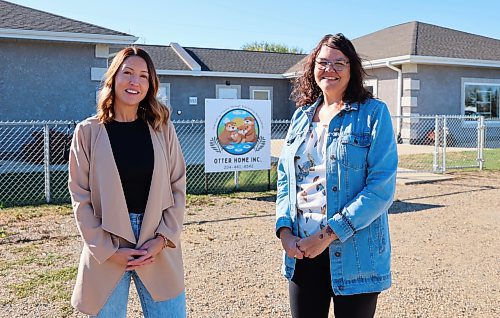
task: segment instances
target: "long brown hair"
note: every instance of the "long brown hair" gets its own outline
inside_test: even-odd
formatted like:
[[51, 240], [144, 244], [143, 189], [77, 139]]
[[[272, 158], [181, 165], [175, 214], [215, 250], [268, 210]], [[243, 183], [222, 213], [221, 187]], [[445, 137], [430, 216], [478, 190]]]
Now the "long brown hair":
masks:
[[112, 61], [104, 77], [100, 91], [97, 106], [97, 117], [101, 123], [106, 123], [111, 121], [114, 116], [114, 108], [113, 104], [115, 96], [115, 78], [123, 62], [130, 56], [136, 56], [140, 57], [146, 62], [149, 75], [149, 88], [145, 97], [139, 104], [138, 115], [141, 119], [150, 124], [156, 130], [160, 130], [161, 125], [165, 123], [169, 117], [169, 109], [156, 98], [159, 85], [159, 81], [152, 59], [146, 51], [137, 47], [127, 47], [118, 52]]
[[363, 102], [368, 98], [374, 97], [371, 93], [364, 88], [363, 83], [363, 78], [367, 75], [362, 66], [361, 59], [356, 52], [352, 43], [341, 32], [334, 35], [328, 34], [324, 36], [313, 50], [307, 57], [304, 66], [303, 74], [294, 80], [293, 84], [293, 88], [291, 96], [292, 100], [296, 102], [296, 106], [300, 107], [305, 105], [309, 105], [315, 102], [322, 92], [320, 88], [317, 84], [314, 77], [315, 60], [323, 45], [340, 50], [349, 60], [350, 68], [350, 79], [347, 87], [344, 93], [343, 100], [350, 103]]

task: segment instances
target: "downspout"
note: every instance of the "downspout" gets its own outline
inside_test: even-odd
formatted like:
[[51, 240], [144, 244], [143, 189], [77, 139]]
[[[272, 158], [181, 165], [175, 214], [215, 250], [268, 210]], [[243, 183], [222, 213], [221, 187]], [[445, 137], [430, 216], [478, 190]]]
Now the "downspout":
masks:
[[402, 70], [396, 67], [389, 62], [391, 61], [386, 61], [386, 66], [391, 69], [397, 72], [398, 73], [397, 92], [397, 103], [396, 114], [397, 118], [396, 131], [396, 138], [401, 138], [401, 127], [402, 119], [401, 121], [402, 109], [401, 103], [402, 95]]

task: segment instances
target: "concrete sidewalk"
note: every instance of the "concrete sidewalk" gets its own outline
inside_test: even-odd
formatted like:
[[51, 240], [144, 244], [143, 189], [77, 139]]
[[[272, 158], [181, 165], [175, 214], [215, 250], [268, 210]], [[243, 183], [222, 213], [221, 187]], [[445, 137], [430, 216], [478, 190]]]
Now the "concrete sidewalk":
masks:
[[407, 185], [410, 184], [428, 183], [441, 181], [453, 179], [455, 177], [450, 175], [442, 174], [427, 172], [413, 172], [413, 170], [407, 169], [398, 169], [397, 178], [397, 184]]

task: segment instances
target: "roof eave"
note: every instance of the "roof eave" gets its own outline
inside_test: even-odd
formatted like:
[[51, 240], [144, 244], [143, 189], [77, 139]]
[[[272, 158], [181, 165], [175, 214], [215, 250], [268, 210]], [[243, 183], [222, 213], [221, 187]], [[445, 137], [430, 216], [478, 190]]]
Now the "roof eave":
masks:
[[10, 38], [21, 39], [40, 40], [69, 42], [98, 43], [101, 44], [132, 44], [139, 38], [132, 36], [99, 34], [81, 33], [63, 32], [41, 31], [32, 30], [12, 29], [0, 28], [0, 38]]
[[393, 65], [399, 65], [412, 63], [413, 64], [447, 65], [459, 66], [476, 67], [496, 68], [500, 68], [500, 61], [496, 60], [489, 60], [469, 59], [455, 58], [443, 57], [431, 56], [409, 55], [404, 55], [402, 56], [392, 57], [388, 58], [372, 60], [368, 60], [363, 63], [363, 67], [370, 69], [377, 68], [386, 67], [386, 63], [389, 62]]
[[273, 79], [286, 79], [282, 74], [255, 73], [237, 72], [228, 72], [206, 71], [202, 71], [180, 70], [165, 70], [161, 69], [156, 71], [158, 75], [181, 76], [187, 76], [210, 77], [220, 77], [243, 78], [250, 78]]
[[301, 71], [295, 71], [293, 72], [284, 73], [283, 76], [283, 77], [288, 79], [295, 78], [299, 76], [304, 72]]

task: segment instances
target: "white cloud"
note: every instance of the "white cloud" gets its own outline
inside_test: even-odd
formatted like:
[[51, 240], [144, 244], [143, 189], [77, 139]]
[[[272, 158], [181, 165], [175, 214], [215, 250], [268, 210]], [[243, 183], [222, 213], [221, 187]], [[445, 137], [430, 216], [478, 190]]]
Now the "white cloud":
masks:
[[249, 114], [245, 111], [241, 110], [236, 110], [232, 112], [232, 114], [237, 115], [245, 115]]

